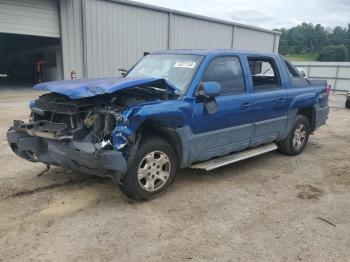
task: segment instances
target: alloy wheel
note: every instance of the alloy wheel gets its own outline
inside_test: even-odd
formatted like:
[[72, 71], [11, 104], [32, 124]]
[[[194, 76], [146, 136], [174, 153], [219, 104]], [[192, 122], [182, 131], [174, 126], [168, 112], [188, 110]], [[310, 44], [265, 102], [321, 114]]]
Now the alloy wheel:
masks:
[[300, 123], [299, 123], [294, 132], [293, 137], [293, 145], [296, 150], [299, 150], [303, 145], [305, 141], [306, 137], [306, 128], [304, 124]]
[[150, 192], [156, 191], [163, 187], [166, 183], [169, 178], [171, 170], [171, 162], [168, 156], [164, 152], [158, 151], [154, 151], [147, 154], [142, 160], [139, 166], [138, 171], [138, 180], [139, 184], [143, 190]]

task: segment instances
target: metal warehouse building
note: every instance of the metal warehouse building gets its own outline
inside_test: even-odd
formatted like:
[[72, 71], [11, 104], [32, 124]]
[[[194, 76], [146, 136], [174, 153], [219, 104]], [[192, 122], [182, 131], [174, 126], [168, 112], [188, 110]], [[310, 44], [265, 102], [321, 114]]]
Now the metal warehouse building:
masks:
[[78, 78], [86, 78], [106, 76], [110, 77], [118, 75], [118, 68], [122, 67], [127, 68], [134, 64], [145, 52], [167, 49], [208, 48], [267, 51], [278, 52], [279, 36], [278, 32], [236, 23], [229, 22], [134, 2], [111, 0], [0, 0], [0, 74], [1, 78], [20, 80], [24, 82], [35, 82], [35, 77], [38, 60], [43, 60], [45, 65], [45, 81], [60, 79], [70, 79], [72, 70], [76, 71]]

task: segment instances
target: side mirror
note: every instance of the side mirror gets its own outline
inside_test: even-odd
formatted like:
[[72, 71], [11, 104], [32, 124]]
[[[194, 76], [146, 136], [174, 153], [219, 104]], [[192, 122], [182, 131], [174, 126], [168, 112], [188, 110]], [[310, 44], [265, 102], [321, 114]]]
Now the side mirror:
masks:
[[123, 68], [118, 68], [119, 73], [120, 71], [121, 76], [125, 76], [125, 74], [129, 71], [127, 69]]
[[199, 97], [208, 98], [215, 98], [215, 97], [220, 95], [221, 88], [219, 83], [217, 82], [205, 82], [201, 84], [198, 90], [198, 95]]

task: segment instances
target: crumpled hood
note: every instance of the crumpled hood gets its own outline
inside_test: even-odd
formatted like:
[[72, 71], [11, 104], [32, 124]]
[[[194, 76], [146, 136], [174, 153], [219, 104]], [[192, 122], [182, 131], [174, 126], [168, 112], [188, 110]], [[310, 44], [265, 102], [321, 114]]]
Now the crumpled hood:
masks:
[[117, 78], [99, 78], [95, 79], [73, 80], [68, 80], [48, 82], [38, 84], [33, 87], [36, 89], [42, 91], [48, 91], [58, 93], [67, 96], [72, 99], [76, 99], [90, 97], [98, 95], [115, 93], [113, 92], [129, 89], [137, 86], [148, 85], [152, 85], [152, 84], [164, 86], [168, 91], [175, 94], [178, 89], [170, 83], [164, 79], [156, 78], [130, 78], [121, 77]]

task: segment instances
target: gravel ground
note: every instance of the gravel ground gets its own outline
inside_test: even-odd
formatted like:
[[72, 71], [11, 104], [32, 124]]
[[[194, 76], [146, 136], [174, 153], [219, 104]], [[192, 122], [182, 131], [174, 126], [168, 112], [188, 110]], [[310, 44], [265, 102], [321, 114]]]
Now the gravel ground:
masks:
[[10, 150], [5, 137], [6, 132], [13, 119], [27, 119], [29, 100], [36, 97], [38, 93], [28, 89], [14, 91], [1, 89], [0, 97], [0, 261], [199, 261], [350, 261], [350, 110], [344, 109], [344, 96], [331, 95], [331, 112], [327, 124], [315, 132], [303, 154], [295, 157], [289, 157], [273, 152], [207, 173], [199, 173], [192, 170], [181, 170], [174, 184], [166, 194], [149, 202], [137, 202], [127, 199], [110, 180], [73, 173], [69, 175], [61, 168], [55, 167], [42, 177], [36, 175], [46, 167], [42, 164], [28, 162], [19, 158]]

